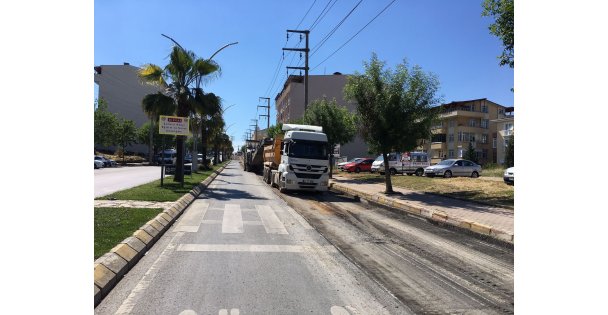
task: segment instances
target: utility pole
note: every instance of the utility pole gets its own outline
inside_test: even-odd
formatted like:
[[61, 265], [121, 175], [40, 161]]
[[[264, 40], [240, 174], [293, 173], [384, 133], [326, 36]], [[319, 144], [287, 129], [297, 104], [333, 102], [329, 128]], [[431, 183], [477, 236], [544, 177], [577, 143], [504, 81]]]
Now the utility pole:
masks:
[[267, 100], [267, 106], [262, 106], [258, 105], [258, 109], [260, 107], [266, 108], [267, 110], [267, 115], [260, 115], [258, 116], [267, 117], [267, 133], [269, 128], [270, 112], [270, 98], [266, 97], [259, 97], [259, 99], [263, 99]]
[[305, 98], [304, 111], [306, 111], [308, 103], [308, 73], [309, 69], [308, 65], [309, 57], [309, 36], [310, 30], [287, 30], [288, 33], [296, 33], [305, 34], [306, 40], [305, 39], [306, 48], [283, 48], [283, 50], [292, 51], [296, 51], [305, 52], [305, 67], [293, 67], [287, 66], [287, 69], [296, 69], [305, 70]]
[[258, 120], [256, 119], [251, 119], [256, 122], [255, 123], [255, 124], [250, 125], [250, 126], [256, 128], [254, 129], [253, 140], [257, 140], [257, 136], [258, 124], [257, 125]]

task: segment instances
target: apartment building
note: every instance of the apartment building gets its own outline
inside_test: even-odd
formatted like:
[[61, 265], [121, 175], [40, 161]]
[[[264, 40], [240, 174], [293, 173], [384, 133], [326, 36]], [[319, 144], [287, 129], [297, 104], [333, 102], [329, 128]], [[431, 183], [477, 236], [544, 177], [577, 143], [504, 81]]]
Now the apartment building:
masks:
[[504, 148], [498, 148], [501, 140], [504, 145], [504, 139], [508, 139], [508, 135], [504, 132], [499, 132], [498, 127], [510, 123], [510, 132], [512, 132], [514, 107], [506, 107], [483, 98], [479, 99], [463, 101], [456, 101], [441, 105], [440, 121], [432, 129], [432, 136], [430, 140], [423, 141], [422, 150], [428, 153], [431, 158], [431, 164], [437, 163], [443, 159], [450, 158], [461, 158], [465, 155], [470, 143], [476, 151], [478, 162], [482, 164], [489, 163], [504, 163]]
[[503, 164], [505, 159], [505, 153], [509, 142], [514, 135], [514, 107], [506, 107], [505, 110], [505, 115], [500, 118], [489, 121], [496, 126], [494, 126], [496, 131], [493, 135], [493, 148], [496, 148], [496, 155], [497, 163]]
[[[304, 116], [305, 87], [304, 84], [304, 76], [289, 75], [282, 89], [275, 98], [276, 110], [277, 114], [276, 119], [277, 123], [288, 123]], [[309, 106], [313, 101], [324, 99], [330, 100], [335, 99], [337, 104], [341, 106], [345, 106], [350, 112], [356, 112], [356, 103], [348, 101], [344, 99], [343, 90], [347, 82], [348, 75], [343, 75], [338, 72], [328, 75], [308, 75], [309, 83], [308, 89], [309, 93]], [[347, 157], [348, 159], [356, 157], [366, 157], [372, 155], [368, 153], [368, 146], [358, 134], [353, 141], [338, 147], [335, 152], [339, 156]]]
[[[141, 102], [145, 95], [155, 93], [162, 90], [158, 87], [141, 82], [138, 76], [139, 67], [131, 66], [128, 62], [121, 65], [105, 65], [95, 66], [94, 82], [99, 86], [98, 98], [105, 100], [108, 105], [108, 110], [125, 119], [134, 121], [136, 126], [140, 127], [149, 120], [148, 116], [143, 112]], [[148, 152], [148, 145], [140, 144], [135, 144], [127, 147], [127, 151], [144, 154]], [[115, 148], [111, 147], [105, 149], [114, 150]]]

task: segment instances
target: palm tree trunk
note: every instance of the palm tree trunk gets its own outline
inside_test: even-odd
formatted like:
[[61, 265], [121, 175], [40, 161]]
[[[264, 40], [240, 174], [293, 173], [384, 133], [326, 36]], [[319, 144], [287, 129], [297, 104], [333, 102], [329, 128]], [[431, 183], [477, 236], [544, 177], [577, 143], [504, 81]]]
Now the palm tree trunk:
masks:
[[150, 122], [149, 141], [149, 164], [152, 165], [154, 161], [153, 158], [154, 158], [153, 141], [154, 123], [154, 119], [151, 119]]

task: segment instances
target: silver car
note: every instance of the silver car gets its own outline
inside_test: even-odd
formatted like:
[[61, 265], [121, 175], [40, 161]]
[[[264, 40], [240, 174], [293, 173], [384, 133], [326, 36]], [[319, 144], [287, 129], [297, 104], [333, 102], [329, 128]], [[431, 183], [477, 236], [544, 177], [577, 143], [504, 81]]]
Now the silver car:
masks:
[[424, 173], [426, 177], [442, 176], [448, 178], [455, 176], [462, 176], [476, 178], [480, 175], [482, 171], [481, 166], [471, 161], [462, 159], [448, 159], [444, 160], [437, 164], [432, 166], [426, 167]]

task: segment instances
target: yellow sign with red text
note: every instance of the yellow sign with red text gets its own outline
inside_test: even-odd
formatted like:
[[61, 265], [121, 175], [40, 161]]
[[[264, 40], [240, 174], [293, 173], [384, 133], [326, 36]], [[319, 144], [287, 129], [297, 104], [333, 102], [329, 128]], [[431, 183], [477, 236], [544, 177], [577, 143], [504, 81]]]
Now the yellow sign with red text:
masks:
[[189, 118], [185, 117], [173, 116], [169, 116], [161, 115], [159, 118], [159, 133], [166, 135], [177, 135], [188, 136], [190, 135], [189, 124]]

